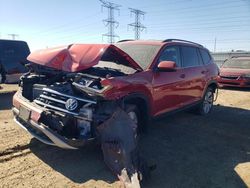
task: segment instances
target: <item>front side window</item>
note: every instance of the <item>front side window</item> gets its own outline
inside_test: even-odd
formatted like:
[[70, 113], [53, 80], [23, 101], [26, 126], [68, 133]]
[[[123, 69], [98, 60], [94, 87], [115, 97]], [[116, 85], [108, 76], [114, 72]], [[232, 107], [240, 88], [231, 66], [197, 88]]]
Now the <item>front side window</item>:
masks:
[[197, 52], [196, 48], [194, 47], [183, 46], [181, 47], [183, 62], [183, 67], [192, 67], [199, 66], [200, 64], [199, 58]]
[[159, 58], [158, 62], [165, 61], [171, 61], [175, 62], [177, 67], [181, 67], [179, 51], [179, 47], [177, 46], [168, 46], [170, 47], [166, 47], [161, 54]]

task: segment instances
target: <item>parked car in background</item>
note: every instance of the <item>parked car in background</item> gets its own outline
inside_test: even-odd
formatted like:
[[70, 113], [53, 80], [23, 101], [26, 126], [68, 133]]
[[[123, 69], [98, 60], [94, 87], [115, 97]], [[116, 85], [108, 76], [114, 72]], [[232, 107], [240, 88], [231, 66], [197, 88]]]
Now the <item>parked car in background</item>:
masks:
[[27, 43], [23, 41], [9, 40], [0, 40], [0, 83], [11, 83], [19, 81], [21, 75], [29, 70], [23, 65], [28, 62], [26, 58], [30, 54], [30, 50]]
[[250, 56], [241, 56], [237, 57], [233, 57], [225, 61], [223, 65], [220, 68], [220, 74], [218, 80], [220, 86], [223, 87], [227, 86], [234, 87], [249, 87], [250, 89]]
[[120, 105], [137, 125], [137, 129], [142, 129], [149, 119], [169, 112], [182, 110], [191, 107], [196, 107], [200, 114], [208, 114], [212, 109], [215, 91], [217, 87], [218, 67], [213, 61], [208, 50], [201, 45], [187, 41], [175, 39], [170, 39], [163, 41], [122, 41], [113, 45], [109, 44], [76, 44], [52, 49], [48, 49], [32, 53], [28, 58], [30, 62], [30, 73], [21, 77], [20, 88], [14, 96], [13, 100], [15, 120], [20, 126], [44, 143], [70, 149], [78, 148], [96, 137], [98, 126], [111, 116], [114, 102]]

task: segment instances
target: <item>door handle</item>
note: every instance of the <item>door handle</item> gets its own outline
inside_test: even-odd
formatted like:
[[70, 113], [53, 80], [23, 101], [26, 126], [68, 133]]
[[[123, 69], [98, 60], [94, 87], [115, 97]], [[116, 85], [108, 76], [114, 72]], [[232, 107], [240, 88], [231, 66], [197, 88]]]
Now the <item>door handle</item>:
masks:
[[185, 74], [181, 74], [180, 77], [181, 78], [185, 78]]

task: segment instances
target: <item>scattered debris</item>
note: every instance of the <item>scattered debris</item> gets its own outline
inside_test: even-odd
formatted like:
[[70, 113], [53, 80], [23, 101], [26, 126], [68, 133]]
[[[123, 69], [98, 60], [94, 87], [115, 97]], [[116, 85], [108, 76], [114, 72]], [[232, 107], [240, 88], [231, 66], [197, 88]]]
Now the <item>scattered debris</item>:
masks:
[[132, 128], [136, 127], [135, 123], [131, 120], [126, 112], [119, 107], [117, 107], [114, 112], [109, 119], [97, 127], [97, 129], [100, 135], [100, 139], [102, 144], [102, 148], [105, 162], [110, 169], [117, 175], [120, 180], [124, 183], [125, 187], [131, 187], [135, 188], [140, 187], [140, 182], [149, 176], [150, 169], [142, 159], [139, 154], [137, 146], [136, 131]]

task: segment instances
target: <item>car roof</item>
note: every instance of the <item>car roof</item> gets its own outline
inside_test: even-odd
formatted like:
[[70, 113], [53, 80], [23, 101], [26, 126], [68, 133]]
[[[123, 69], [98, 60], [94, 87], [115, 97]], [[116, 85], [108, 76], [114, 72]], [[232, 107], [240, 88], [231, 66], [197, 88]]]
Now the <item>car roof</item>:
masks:
[[26, 41], [20, 40], [14, 40], [4, 39], [0, 39], [0, 42], [23, 42], [28, 43]]
[[154, 39], [148, 40], [136, 40], [130, 39], [126, 39], [124, 40], [119, 41], [116, 43], [122, 43], [137, 44], [152, 45], [156, 45], [163, 46], [167, 44], [173, 44], [188, 45], [201, 48], [206, 49], [206, 48], [201, 45], [197, 43], [185, 40], [179, 39], [174, 39], [158, 40], [152, 40]]

